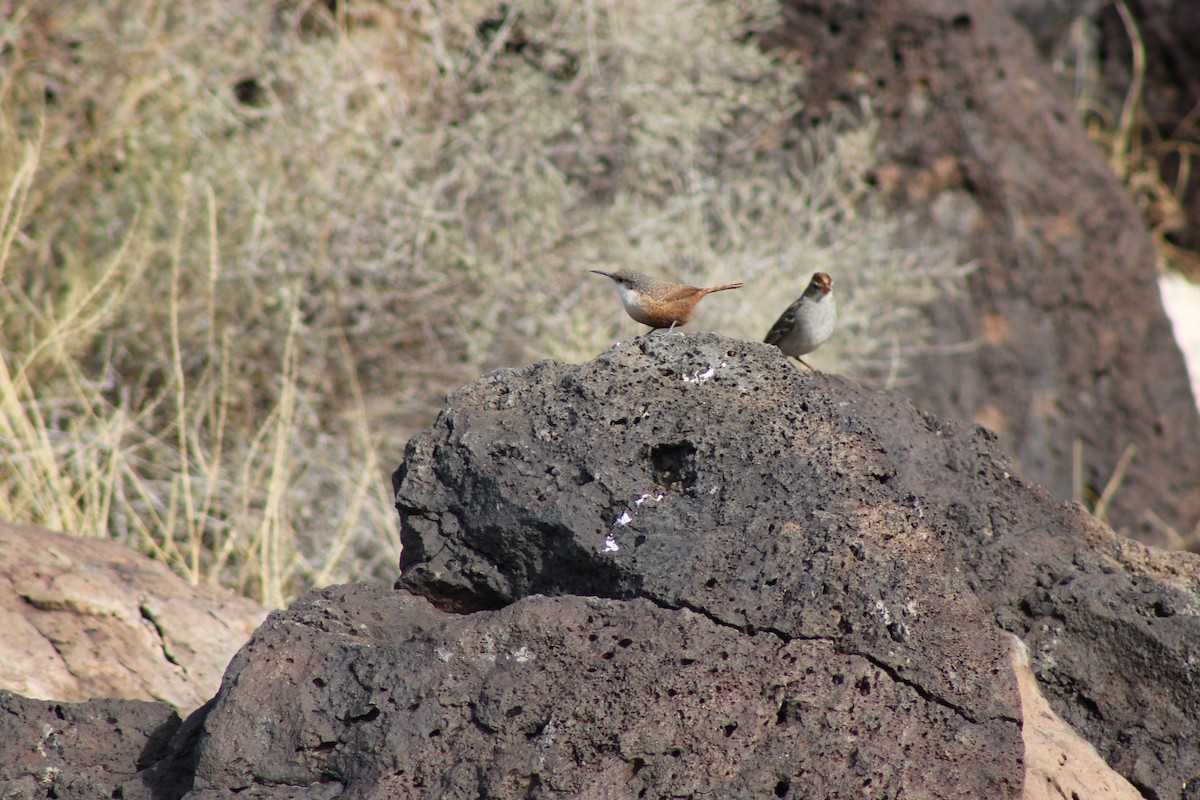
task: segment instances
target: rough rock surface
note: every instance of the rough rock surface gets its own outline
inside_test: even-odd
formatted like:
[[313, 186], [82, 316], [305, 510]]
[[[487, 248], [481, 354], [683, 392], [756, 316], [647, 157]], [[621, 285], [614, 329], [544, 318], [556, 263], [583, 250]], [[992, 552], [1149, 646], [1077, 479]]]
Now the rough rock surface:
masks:
[[914, 235], [948, 237], [964, 242], [964, 257], [978, 262], [966, 297], [927, 310], [944, 345], [978, 342], [979, 347], [920, 361], [921, 380], [906, 389], [920, 407], [954, 418], [979, 422], [996, 431], [1027, 477], [1064, 499], [1074, 496], [1073, 447], [1082, 443], [1084, 487], [1099, 497], [1128, 447], [1135, 459], [1108, 511], [1114, 526], [1150, 543], [1168, 543], [1144, 512], [1152, 510], [1183, 536], [1191, 537], [1200, 515], [1200, 420], [1157, 288], [1152, 243], [1133, 203], [1075, 117], [1074, 110], [1026, 31], [999, 2], [976, 0], [784, 0], [788, 22], [773, 44], [797, 52], [811, 72], [798, 90], [809, 115], [819, 118], [849, 97], [868, 94], [881, 121], [879, 182], [897, 204], [925, 222], [914, 226]]
[[[624, 343], [582, 366], [546, 362], [490, 375], [454, 394], [433, 428], [412, 440], [395, 480], [406, 548], [401, 592], [365, 585], [326, 588], [272, 615], [231, 663], [217, 698], [180, 725], [168, 706], [87, 703], [77, 707], [0, 696], [0, 741], [12, 743], [0, 792], [26, 798], [52, 778], [55, 796], [85, 798], [376, 797], [836, 797], [1132, 797], [1133, 788], [1103, 767], [1106, 759], [1148, 798], [1186, 798], [1200, 780], [1200, 687], [1194, 673], [1200, 632], [1200, 558], [1131, 543], [1017, 476], [990, 433], [924, 414], [899, 395], [870, 392], [843, 378], [798, 370], [773, 347], [700, 334], [650, 336]], [[1013, 663], [1008, 631], [1028, 642], [1030, 665], [1053, 714]], [[111, 758], [84, 747], [59, 747], [63, 719], [82, 737], [111, 737]]]
[[111, 541], [73, 537], [49, 530], [0, 524], [0, 687], [28, 696], [63, 701], [82, 701], [97, 697], [166, 701], [187, 714], [213, 696], [228, 662], [266, 616], [265, 610], [251, 601], [217, 588], [191, 586], [161, 564]]
[[170, 779], [158, 783], [155, 779], [162, 771], [156, 764], [171, 764], [170, 776], [186, 775], [188, 771], [170, 757], [171, 738], [180, 732], [181, 721], [174, 709], [163, 703], [106, 699], [73, 704], [24, 698], [0, 689], [0, 795], [10, 800], [39, 800], [50, 797], [65, 800], [105, 800], [116, 797], [132, 798], [178, 796], [181, 789]]
[[817, 639], [878, 664], [884, 673], [974, 720], [1004, 719], [995, 642], [980, 629], [980, 603], [988, 622], [1025, 638], [1050, 704], [1148, 797], [1176, 797], [1200, 779], [1200, 686], [1194, 671], [1200, 637], [1200, 561], [1192, 554], [1159, 552], [1120, 538], [1074, 505], [1057, 503], [1019, 477], [990, 434], [920, 412], [898, 394], [868, 392], [833, 376], [800, 372], [767, 347], [703, 335], [647, 337], [624, 344], [579, 367], [544, 363], [491, 375], [453, 396], [432, 431], [413, 440], [396, 480], [405, 527], [404, 586], [455, 610], [494, 608], [533, 593], [646, 598], [663, 608], [690, 608], [732, 629], [769, 632], [782, 640]]
[[[957, 447], [941, 439], [955, 427], [936, 420], [937, 439], [928, 439], [911, 426], [891, 424], [876, 429], [889, 453], [904, 454], [899, 483], [943, 512], [957, 532], [951, 539], [976, 596], [994, 613], [997, 623], [1020, 636], [1034, 653], [1034, 670], [1053, 707], [1103, 754], [1110, 764], [1151, 797], [1174, 797], [1183, 785], [1200, 781], [1200, 684], [1195, 667], [1200, 659], [1200, 559], [1189, 553], [1167, 553], [1116, 535], [1075, 504], [1052, 506], [1039, 488], [991, 479], [963, 458]], [[887, 394], [867, 394], [854, 404], [858, 412], [873, 419], [895, 420]], [[979, 452], [999, 459], [990, 433], [980, 428], [972, 436]], [[1041, 494], [1042, 503], [1029, 502]]]
[[876, 796], [1011, 797], [1020, 786], [1019, 730], [1013, 718], [998, 718], [993, 709], [1016, 716], [1014, 680], [1003, 673], [981, 685], [981, 703], [972, 706], [994, 714], [976, 719], [890, 674], [888, 669], [822, 638], [790, 639], [766, 632], [753, 636], [685, 609], [664, 608], [648, 601], [529, 596], [501, 609], [460, 616], [438, 611], [423, 599], [358, 584], [312, 595], [269, 622], [233, 666], [231, 690], [221, 696], [206, 722], [195, 789], [224, 791], [281, 782], [310, 788], [332, 780], [357, 797], [407, 797], [828, 797], [860, 785]]

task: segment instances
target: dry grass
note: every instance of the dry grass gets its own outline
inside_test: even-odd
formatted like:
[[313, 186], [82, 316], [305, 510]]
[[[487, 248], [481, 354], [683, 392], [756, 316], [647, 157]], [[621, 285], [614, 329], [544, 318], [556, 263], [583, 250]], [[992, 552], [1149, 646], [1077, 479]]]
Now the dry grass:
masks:
[[[1130, 43], [1129, 85], [1120, 88], [1104, 84], [1098, 56], [1100, 34], [1092, 18], [1080, 15], [1073, 21], [1068, 34], [1052, 61], [1057, 72], [1069, 81], [1079, 116], [1086, 126], [1090, 138], [1101, 147], [1114, 174], [1123, 182], [1137, 205], [1154, 244], [1159, 272], [1176, 272], [1194, 281], [1200, 280], [1200, 255], [1175, 245], [1169, 238], [1188, 224], [1184, 208], [1184, 194], [1190, 179], [1192, 158], [1200, 155], [1195, 141], [1163, 139], [1142, 106], [1147, 63], [1143, 39], [1136, 20], [1126, 3], [1118, 0], [1114, 5]], [[1135, 460], [1136, 447], [1127, 446], [1099, 495], [1084, 486], [1082, 443], [1075, 441], [1073, 453], [1073, 498], [1106, 524], [1108, 506]], [[1184, 549], [1196, 545], [1165, 522], [1150, 508], [1143, 515], [1171, 549]], [[1166, 161], [1177, 158], [1176, 180], [1171, 184], [1164, 178]]]
[[10, 2], [0, 29], [0, 306], [0, 518], [128, 541], [196, 581], [219, 582], [278, 606], [313, 584], [394, 573], [399, 546], [388, 477], [408, 436], [431, 422], [444, 394], [488, 370], [546, 356], [579, 362], [640, 329], [622, 313], [610, 286], [586, 268], [616, 262], [687, 282], [745, 280], [747, 288], [704, 304], [692, 326], [758, 340], [815, 269], [833, 273], [846, 319], [837, 336], [813, 357], [820, 366], [884, 383], [905, 379], [905, 357], [930, 341], [913, 306], [960, 285], [963, 271], [948, 247], [895, 250], [897, 221], [874, 204], [863, 178], [873, 165], [874, 122], [866, 108], [813, 130], [797, 127], [793, 86], [804, 78], [798, 67], [761, 53], [756, 37], [777, 23], [775, 0], [474, 3], [349, 3], [275, 2]]
[[[1184, 196], [1192, 174], [1192, 162], [1200, 153], [1197, 143], [1184, 138], [1164, 139], [1143, 108], [1146, 68], [1146, 52], [1137, 22], [1127, 4], [1118, 0], [1114, 5], [1128, 37], [1132, 56], [1128, 67], [1129, 83], [1123, 87], [1107, 86], [1102, 78], [1098, 55], [1099, 33], [1090, 17], [1081, 16], [1074, 20], [1069, 33], [1054, 60], [1055, 69], [1070, 82], [1078, 114], [1086, 126], [1090, 138], [1103, 149], [1113, 172], [1126, 186], [1138, 207], [1154, 242], [1160, 271], [1172, 271], [1200, 281], [1200, 255], [1175, 245], [1170, 237], [1188, 224], [1184, 206]], [[1177, 165], [1175, 181], [1167, 182], [1165, 165], [1173, 160]]]

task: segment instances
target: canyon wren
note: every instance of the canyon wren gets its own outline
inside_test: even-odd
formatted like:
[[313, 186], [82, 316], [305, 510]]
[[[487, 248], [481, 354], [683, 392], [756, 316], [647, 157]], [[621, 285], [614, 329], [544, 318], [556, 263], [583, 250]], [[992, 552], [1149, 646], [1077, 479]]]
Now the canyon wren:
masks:
[[686, 324], [698, 302], [709, 293], [740, 288], [744, 285], [740, 282], [704, 288], [657, 280], [626, 268], [612, 273], [599, 270], [589, 270], [613, 280], [625, 310], [631, 318], [654, 329], [669, 329]]

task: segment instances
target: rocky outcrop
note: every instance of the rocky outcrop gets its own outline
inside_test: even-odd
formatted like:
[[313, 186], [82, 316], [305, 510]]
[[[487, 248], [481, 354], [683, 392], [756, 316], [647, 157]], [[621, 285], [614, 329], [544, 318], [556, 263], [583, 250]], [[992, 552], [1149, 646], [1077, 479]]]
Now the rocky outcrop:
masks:
[[266, 616], [266, 611], [252, 601], [213, 587], [191, 586], [160, 563], [109, 540], [72, 537], [49, 530], [0, 524], [0, 688], [37, 698], [78, 702], [98, 697], [165, 701], [187, 714], [213, 696], [228, 662]]
[[[1193, 544], [1200, 506], [1200, 420], [1158, 291], [1153, 246], [1137, 209], [1075, 117], [1075, 111], [1025, 29], [999, 3], [986, 0], [784, 0], [788, 24], [771, 39], [774, 47], [797, 52], [810, 71], [798, 91], [809, 117], [822, 118], [850, 97], [867, 94], [881, 121], [878, 183], [897, 207], [914, 215], [913, 236], [961, 241], [965, 258], [978, 263], [964, 298], [949, 298], [925, 310], [951, 354], [936, 353], [917, 364], [922, 379], [905, 389], [921, 408], [994, 429], [1027, 476], [1061, 499], [1071, 498], [1078, 487], [1098, 498], [1128, 451], [1135, 460], [1107, 509], [1115, 527], [1149, 543], [1167, 544], [1170, 538], [1146, 514], [1151, 510]], [[1076, 442], [1084, 455], [1082, 471], [1073, 468]]]
[[[1020, 478], [989, 432], [921, 413], [900, 395], [870, 392], [845, 379], [797, 369], [774, 348], [708, 334], [633, 339], [580, 366], [549, 362], [494, 373], [452, 395], [434, 427], [411, 442], [395, 480], [406, 551], [398, 592], [365, 585], [328, 588], [273, 614], [231, 663], [217, 698], [185, 722], [140, 727], [148, 755], [77, 796], [170, 797], [395, 797], [759, 797], [902, 796], [1183, 798], [1200, 777], [1200, 691], [1192, 673], [1200, 627], [1200, 558], [1135, 545]], [[47, 721], [45, 729], [0, 716], [0, 739], [16, 736], [27, 754], [63, 714], [91, 715], [58, 705], [19, 711]]]
[[[1011, 675], [988, 674], [977, 720], [894, 676], [868, 658], [838, 651], [830, 641], [751, 636], [698, 613], [638, 599], [623, 601], [575, 596], [523, 598], [498, 610], [462, 615], [442, 613], [422, 599], [359, 585], [315, 594], [267, 625], [235, 666], [238, 685], [220, 698], [208, 718], [196, 787], [229, 790], [279, 781], [310, 788], [335, 775], [345, 792], [372, 797], [684, 796], [759, 797], [827, 797], [855, 784], [929, 796], [1013, 797], [1021, 785], [1018, 710]], [[998, 745], [998, 753], [979, 749], [983, 741]], [[922, 771], [902, 764], [901, 752]]]
[[[222, 796], [264, 774], [287, 773], [286, 788], [258, 788], [257, 794], [326, 797], [349, 791], [388, 796], [537, 796], [539, 788], [580, 797], [613, 796], [612, 783], [640, 792], [669, 777], [675, 789], [734, 785], [726, 796], [755, 796], [749, 789], [776, 780], [773, 791], [784, 796], [829, 796], [845, 778], [846, 756], [826, 737], [829, 724], [843, 738], [849, 725], [887, 726], [877, 739], [888, 742], [906, 727], [895, 725], [895, 694], [862, 694], [877, 672], [857, 658], [823, 655], [819, 644], [795, 642], [783, 661], [771, 637], [742, 637], [688, 611], [668, 612], [641, 601], [626, 603], [574, 597], [524, 599], [503, 610], [460, 617], [438, 612], [423, 600], [361, 584], [316, 592], [270, 620], [257, 635], [211, 723], [199, 773], [193, 763], [197, 734], [210, 709], [195, 713], [184, 726], [165, 704], [104, 700], [75, 705], [30, 700], [0, 691], [0, 784], [6, 797], [155, 798]], [[1046, 706], [1020, 646], [1013, 651], [1022, 705], [1026, 800], [1084, 797], [1123, 800], [1142, 796], [1106, 766], [1092, 748]], [[840, 699], [821, 717], [775, 707], [776, 697], [787, 687], [800, 687], [811, 705], [830, 693]], [[802, 788], [772, 771], [789, 760], [790, 744], [812, 770]], [[890, 745], [868, 738], [859, 749], [871, 758]], [[825, 661], [834, 671], [811, 672], [812, 661]], [[929, 745], [918, 738], [915, 754], [928, 758]], [[548, 778], [526, 779], [534, 762]], [[298, 703], [310, 713], [292, 714], [301, 693], [313, 696]], [[489, 754], [468, 764], [463, 750]], [[649, 751], [653, 758], [629, 761], [629, 753]], [[957, 777], [953, 772], [937, 775], [940, 784]], [[396, 777], [381, 782], [381, 766]], [[924, 796], [928, 781], [911, 787]], [[968, 775], [963, 790], [979, 782]]]
[[[1200, 775], [1196, 720], [1200, 715], [1192, 642], [1200, 632], [1200, 561], [1188, 554], [1169, 555], [1125, 541], [1072, 505], [1061, 505], [1021, 478], [985, 428], [968, 428], [918, 411], [900, 395], [868, 392], [833, 376], [796, 372], [778, 354], [750, 344], [702, 336], [648, 337], [623, 345], [579, 368], [545, 364], [492, 376], [455, 395], [432, 431], [414, 440], [397, 478], [398, 502], [407, 523], [403, 586], [455, 609], [496, 607], [532, 593], [647, 598], [665, 608], [690, 608], [736, 630], [831, 643], [836, 651], [865, 657], [891, 678], [977, 722], [1007, 718], [996, 628], [1014, 632], [1031, 644], [1033, 667], [1053, 707], [1144, 793], [1173, 798]], [[1003, 760], [1003, 724], [990, 729], [989, 753]]]

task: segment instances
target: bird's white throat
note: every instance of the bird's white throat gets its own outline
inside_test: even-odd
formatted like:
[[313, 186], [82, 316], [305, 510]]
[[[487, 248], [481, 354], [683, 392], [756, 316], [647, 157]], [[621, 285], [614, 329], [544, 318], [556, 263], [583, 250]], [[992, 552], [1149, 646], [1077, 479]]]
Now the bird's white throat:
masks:
[[615, 283], [621, 301], [628, 314], [635, 310], [640, 311], [644, 308], [638, 293], [621, 283]]

